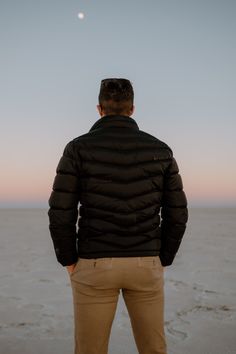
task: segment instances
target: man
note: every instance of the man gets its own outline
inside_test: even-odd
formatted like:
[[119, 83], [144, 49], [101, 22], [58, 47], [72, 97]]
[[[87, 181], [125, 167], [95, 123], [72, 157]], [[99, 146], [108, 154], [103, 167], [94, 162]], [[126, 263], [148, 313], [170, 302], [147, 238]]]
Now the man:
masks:
[[[72, 287], [74, 308], [74, 320], [75, 354], [107, 354], [111, 327], [115, 315], [118, 298], [121, 290], [130, 317], [133, 333], [139, 354], [166, 354], [166, 343], [164, 329], [164, 315], [163, 268], [172, 264], [184, 234], [188, 217], [187, 202], [177, 164], [169, 147], [155, 137], [139, 129], [137, 122], [131, 116], [134, 111], [134, 94], [130, 80], [113, 78], [102, 80], [100, 89], [98, 111], [101, 117], [94, 123], [89, 132], [74, 139], [67, 144], [58, 165], [49, 204], [50, 230], [58, 262], [67, 267]], [[78, 220], [78, 203], [80, 203], [79, 216]]]

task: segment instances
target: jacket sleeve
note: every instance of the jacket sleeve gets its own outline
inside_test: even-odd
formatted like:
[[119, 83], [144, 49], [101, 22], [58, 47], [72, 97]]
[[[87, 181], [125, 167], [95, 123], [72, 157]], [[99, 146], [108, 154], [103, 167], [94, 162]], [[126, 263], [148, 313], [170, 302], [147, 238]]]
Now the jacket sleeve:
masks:
[[188, 215], [187, 202], [186, 196], [183, 190], [183, 185], [181, 177], [179, 173], [179, 169], [176, 161], [172, 155], [171, 162], [166, 171], [164, 177], [164, 185], [162, 202], [161, 209], [161, 244], [160, 257], [162, 265], [165, 266], [171, 265], [179, 248], [181, 241], [186, 229], [186, 224], [188, 219]]
[[73, 141], [70, 141], [66, 146], [57, 167], [51, 195], [48, 202], [50, 207], [48, 212], [49, 220], [49, 228], [55, 251], [58, 262], [62, 264], [63, 266], [70, 265], [76, 262], [78, 258], [77, 247], [77, 238], [76, 225], [78, 217], [78, 204], [80, 196], [80, 185], [78, 163], [75, 161]]

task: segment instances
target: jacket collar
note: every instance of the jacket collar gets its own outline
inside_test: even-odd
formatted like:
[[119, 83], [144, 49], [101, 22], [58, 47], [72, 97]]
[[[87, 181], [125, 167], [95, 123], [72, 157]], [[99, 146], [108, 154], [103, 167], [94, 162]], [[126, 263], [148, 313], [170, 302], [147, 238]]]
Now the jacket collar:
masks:
[[134, 119], [129, 116], [119, 115], [107, 115], [98, 119], [93, 125], [89, 131], [91, 131], [99, 128], [114, 127], [123, 127], [130, 128], [135, 130], [139, 130], [138, 124], [137, 123]]

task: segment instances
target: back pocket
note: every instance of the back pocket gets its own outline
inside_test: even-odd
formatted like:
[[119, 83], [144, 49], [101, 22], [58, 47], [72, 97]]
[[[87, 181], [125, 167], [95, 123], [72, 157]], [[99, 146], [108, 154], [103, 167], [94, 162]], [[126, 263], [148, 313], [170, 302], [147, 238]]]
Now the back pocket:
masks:
[[161, 264], [159, 256], [144, 256], [139, 258], [139, 266], [141, 267], [154, 269], [152, 268], [158, 268], [162, 267]]

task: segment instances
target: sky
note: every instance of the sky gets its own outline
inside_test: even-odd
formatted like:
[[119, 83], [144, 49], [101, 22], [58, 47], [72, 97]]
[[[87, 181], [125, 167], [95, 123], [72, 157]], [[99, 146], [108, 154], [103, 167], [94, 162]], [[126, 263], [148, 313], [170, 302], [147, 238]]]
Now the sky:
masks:
[[[96, 120], [100, 119], [96, 109], [100, 80], [109, 77], [121, 77], [130, 79], [133, 84], [135, 96], [135, 112], [133, 116], [141, 130], [153, 135], [170, 146], [177, 161], [189, 206], [236, 206], [236, 165], [235, 161], [236, 145], [236, 54], [236, 1], [232, 0], [118, 0], [81, 1], [69, 0], [0, 0], [0, 98], [0, 118], [1, 122], [0, 137], [0, 207], [47, 207], [57, 166], [66, 144], [77, 136], [87, 133]], [[79, 19], [78, 12], [84, 13], [84, 19]]]

